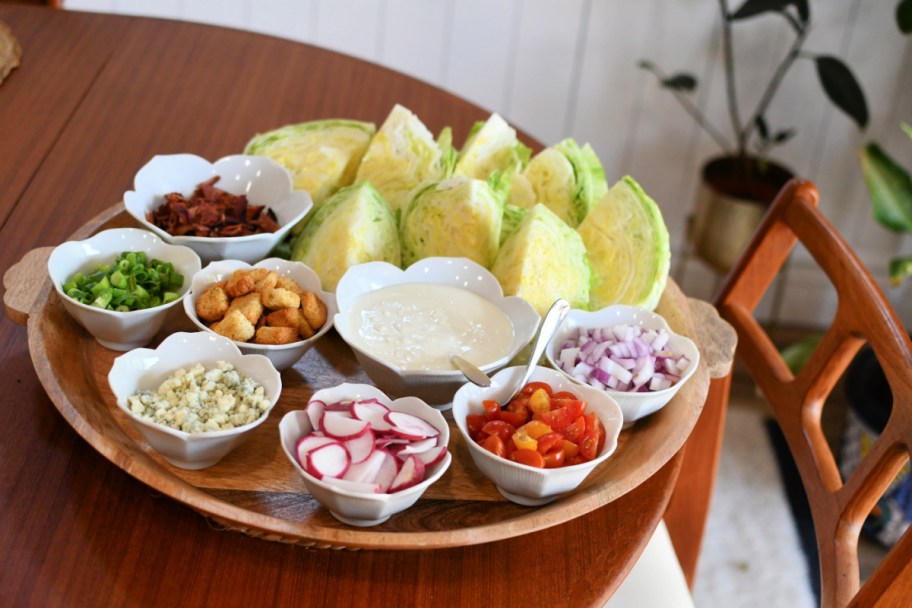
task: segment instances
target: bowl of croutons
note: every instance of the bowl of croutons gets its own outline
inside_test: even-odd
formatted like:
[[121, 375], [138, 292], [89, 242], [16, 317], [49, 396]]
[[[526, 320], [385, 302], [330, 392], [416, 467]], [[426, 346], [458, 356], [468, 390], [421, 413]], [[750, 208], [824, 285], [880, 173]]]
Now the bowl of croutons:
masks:
[[276, 258], [270, 258], [252, 265], [236, 260], [227, 260], [211, 263], [192, 277], [190, 295], [183, 301], [186, 314], [199, 328], [232, 339], [244, 354], [263, 354], [280, 371], [293, 366], [315, 342], [331, 328], [337, 307], [334, 295], [322, 290], [319, 276], [305, 264]]

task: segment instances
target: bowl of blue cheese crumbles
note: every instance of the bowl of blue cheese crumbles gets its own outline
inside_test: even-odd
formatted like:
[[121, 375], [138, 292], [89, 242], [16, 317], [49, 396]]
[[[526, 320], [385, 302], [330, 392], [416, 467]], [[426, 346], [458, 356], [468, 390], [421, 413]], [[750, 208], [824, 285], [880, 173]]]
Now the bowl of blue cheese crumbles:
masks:
[[281, 378], [269, 359], [261, 355], [243, 355], [236, 345], [226, 338], [203, 332], [192, 333], [178, 332], [168, 337], [155, 349], [135, 349], [115, 359], [108, 380], [118, 405], [154, 450], [172, 465], [186, 469], [201, 469], [214, 465], [244, 440], [249, 432], [265, 421], [281, 393]]

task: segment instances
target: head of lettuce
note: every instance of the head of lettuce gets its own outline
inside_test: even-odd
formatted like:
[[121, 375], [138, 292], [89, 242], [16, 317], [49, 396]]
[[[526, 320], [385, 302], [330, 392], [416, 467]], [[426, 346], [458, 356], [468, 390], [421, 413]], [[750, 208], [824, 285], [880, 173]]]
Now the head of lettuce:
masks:
[[485, 267], [490, 267], [499, 248], [504, 208], [503, 197], [485, 181], [462, 177], [458, 177], [428, 184], [416, 192], [400, 219], [400, 234], [402, 253], [402, 265], [406, 267], [423, 258], [436, 256], [449, 257], [466, 257]]
[[505, 240], [498, 253], [490, 270], [500, 282], [505, 294], [520, 296], [532, 305], [540, 315], [544, 315], [558, 297], [565, 299], [575, 308], [588, 309], [592, 276], [584, 245], [580, 235], [559, 218], [556, 214], [542, 204], [537, 204], [524, 215], [515, 229]]
[[337, 283], [348, 268], [358, 264], [373, 261], [384, 261], [398, 266], [400, 262], [400, 248], [396, 220], [391, 210], [381, 195], [369, 182], [360, 182], [340, 190], [314, 212], [295, 241], [291, 256], [292, 260], [302, 262], [314, 270], [321, 280], [323, 289], [334, 292]]

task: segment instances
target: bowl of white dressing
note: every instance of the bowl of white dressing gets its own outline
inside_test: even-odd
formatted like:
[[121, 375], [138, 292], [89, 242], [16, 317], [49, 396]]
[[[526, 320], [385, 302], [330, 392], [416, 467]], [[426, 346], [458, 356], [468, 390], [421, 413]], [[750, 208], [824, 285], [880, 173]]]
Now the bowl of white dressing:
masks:
[[393, 396], [416, 396], [439, 409], [449, 409], [455, 391], [466, 382], [463, 374], [452, 366], [449, 356], [458, 355], [490, 374], [507, 365], [534, 337], [541, 317], [522, 297], [504, 296], [497, 279], [485, 268], [465, 258], [432, 257], [420, 260], [405, 270], [384, 262], [371, 262], [352, 267], [341, 278], [335, 291], [339, 311], [334, 320], [335, 329], [352, 349], [365, 372], [380, 389]]

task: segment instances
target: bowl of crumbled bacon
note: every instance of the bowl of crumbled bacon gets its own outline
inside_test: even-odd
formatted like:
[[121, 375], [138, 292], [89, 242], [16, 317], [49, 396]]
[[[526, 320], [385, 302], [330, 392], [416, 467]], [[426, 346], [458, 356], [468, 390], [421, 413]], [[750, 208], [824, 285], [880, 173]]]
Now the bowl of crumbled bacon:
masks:
[[139, 170], [134, 179], [134, 190], [124, 192], [125, 208], [137, 221], [169, 243], [191, 247], [205, 262], [226, 259], [241, 260], [250, 263], [263, 259], [311, 209], [313, 205], [309, 192], [293, 190], [291, 177], [286, 169], [269, 158], [243, 155], [227, 156], [213, 163], [193, 154], [157, 155]]

